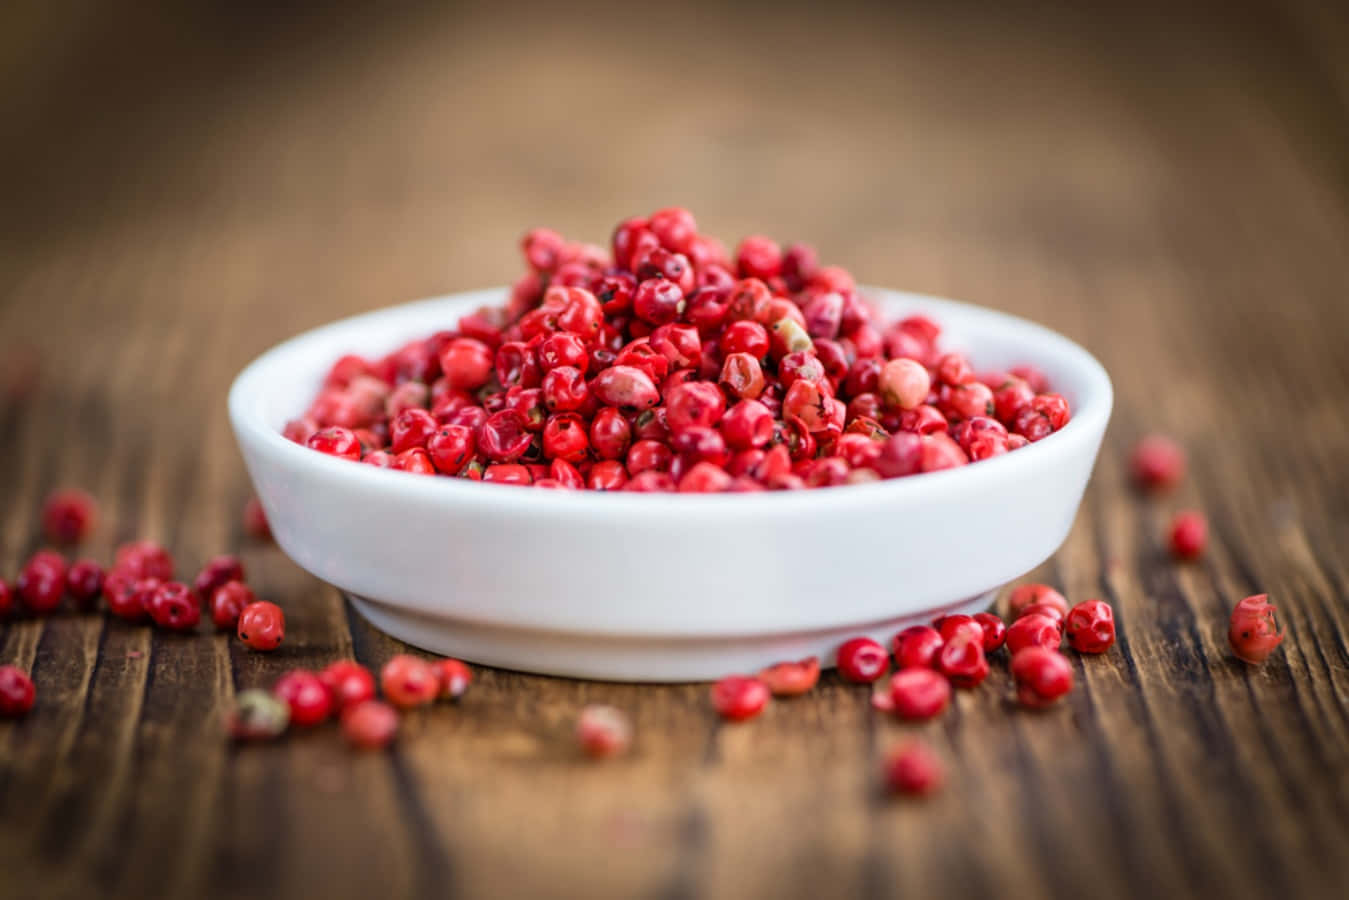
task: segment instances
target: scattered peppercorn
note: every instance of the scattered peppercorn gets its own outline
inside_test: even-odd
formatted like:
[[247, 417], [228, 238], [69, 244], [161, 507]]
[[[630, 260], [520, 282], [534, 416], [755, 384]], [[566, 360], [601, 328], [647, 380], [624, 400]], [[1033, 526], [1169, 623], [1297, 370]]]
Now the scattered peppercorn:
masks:
[[1203, 515], [1195, 511], [1182, 511], [1175, 516], [1171, 526], [1169, 538], [1172, 552], [1178, 559], [1193, 560], [1202, 555], [1206, 547], [1208, 538], [1208, 527]]
[[43, 530], [48, 540], [62, 544], [75, 544], [84, 539], [94, 526], [97, 514], [97, 503], [87, 492], [77, 489], [62, 489], [53, 492], [45, 500], [42, 511]]
[[1115, 628], [1113, 611], [1110, 605], [1098, 599], [1091, 599], [1078, 604], [1071, 609], [1065, 622], [1065, 631], [1070, 645], [1079, 652], [1097, 654], [1106, 652], [1115, 640]]
[[773, 696], [781, 697], [805, 694], [814, 688], [818, 682], [820, 674], [820, 666], [818, 658], [810, 657], [799, 661], [777, 663], [759, 672], [758, 677], [769, 689]]
[[381, 670], [380, 685], [386, 699], [399, 708], [408, 708], [430, 704], [441, 691], [440, 679], [435, 668], [425, 660], [408, 654], [400, 654], [391, 658]]
[[349, 743], [358, 749], [369, 750], [382, 749], [392, 742], [397, 733], [398, 723], [398, 713], [392, 706], [377, 700], [365, 700], [348, 707], [341, 715], [341, 727], [343, 734]]
[[293, 724], [304, 727], [316, 725], [326, 720], [332, 712], [333, 705], [330, 693], [318, 676], [306, 670], [298, 669], [286, 673], [277, 682], [273, 689], [274, 696], [288, 704], [290, 715], [290, 720]]
[[723, 678], [713, 686], [711, 694], [714, 708], [722, 718], [732, 721], [742, 721], [758, 715], [767, 704], [771, 696], [768, 686], [758, 679], [750, 676], [733, 675]]
[[1230, 619], [1228, 637], [1234, 655], [1245, 662], [1255, 665], [1262, 664], [1284, 639], [1285, 631], [1277, 625], [1276, 617], [1277, 609], [1269, 603], [1267, 594], [1260, 594], [1245, 598], [1237, 604]]
[[921, 796], [934, 793], [944, 782], [944, 768], [939, 758], [924, 743], [912, 742], [892, 749], [886, 755], [881, 766], [885, 786], [891, 793]]
[[1185, 452], [1177, 443], [1166, 436], [1154, 434], [1144, 437], [1136, 446], [1131, 456], [1130, 465], [1134, 480], [1139, 486], [1149, 490], [1163, 491], [1174, 487], [1184, 475], [1186, 464]]
[[226, 727], [229, 734], [238, 741], [259, 741], [275, 739], [285, 732], [291, 719], [289, 705], [268, 692], [260, 689], [252, 689], [240, 692], [226, 718]]
[[240, 640], [253, 649], [265, 652], [275, 650], [284, 641], [285, 619], [283, 611], [275, 604], [265, 601], [256, 601], [245, 606], [240, 613], [237, 628], [237, 633]]
[[838, 648], [836, 663], [840, 675], [849, 681], [860, 683], [870, 683], [876, 681], [886, 670], [889, 660], [886, 650], [877, 642], [867, 637], [858, 637], [845, 642]]
[[1, 665], [0, 670], [0, 717], [13, 718], [26, 714], [34, 705], [36, 696], [35, 686], [27, 673], [12, 665]]
[[1029, 646], [1014, 653], [1010, 667], [1011, 673], [1016, 684], [1018, 700], [1022, 705], [1032, 708], [1042, 708], [1051, 704], [1071, 690], [1073, 679], [1072, 667], [1067, 658], [1056, 650], [1041, 646]]
[[941, 674], [929, 668], [916, 667], [902, 670], [890, 678], [890, 700], [893, 711], [902, 718], [913, 720], [925, 720], [935, 717], [947, 707], [951, 693], [951, 682]]
[[588, 756], [598, 759], [612, 757], [626, 752], [631, 740], [631, 725], [626, 715], [615, 707], [604, 705], [588, 705], [581, 711], [576, 728], [576, 737], [581, 748]]

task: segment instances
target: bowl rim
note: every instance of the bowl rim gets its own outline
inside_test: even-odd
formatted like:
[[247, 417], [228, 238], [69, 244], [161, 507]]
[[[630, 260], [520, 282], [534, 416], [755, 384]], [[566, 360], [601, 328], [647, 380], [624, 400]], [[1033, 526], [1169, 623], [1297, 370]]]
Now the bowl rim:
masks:
[[395, 315], [412, 317], [420, 310], [439, 310], [448, 304], [470, 308], [500, 300], [509, 288], [499, 287], [452, 293], [389, 306], [326, 323], [289, 338], [256, 356], [235, 378], [227, 395], [230, 419], [239, 441], [269, 454], [292, 469], [302, 468], [384, 491], [402, 501], [414, 503], [443, 502], [448, 506], [491, 508], [495, 511], [540, 512], [611, 517], [686, 516], [712, 513], [718, 518], [768, 513], [844, 513], [854, 508], [887, 502], [921, 503], [933, 495], [963, 486], [974, 490], [1006, 478], [1014, 478], [1023, 468], [1054, 464], [1054, 459], [1072, 456], [1104, 431], [1113, 407], [1113, 385], [1104, 367], [1089, 351], [1065, 336], [1033, 321], [975, 304], [918, 293], [861, 285], [859, 292], [884, 299], [886, 305], [899, 302], [930, 307], [939, 317], [943, 309], [1013, 328], [1033, 338], [1038, 348], [1050, 347], [1074, 372], [1080, 395], [1069, 423], [1048, 437], [1016, 451], [957, 468], [857, 485], [841, 485], [822, 490], [772, 491], [726, 494], [696, 494], [574, 490], [525, 490], [460, 478], [436, 478], [356, 463], [322, 454], [292, 442], [262, 420], [258, 407], [270, 375], [314, 343], [340, 332]]

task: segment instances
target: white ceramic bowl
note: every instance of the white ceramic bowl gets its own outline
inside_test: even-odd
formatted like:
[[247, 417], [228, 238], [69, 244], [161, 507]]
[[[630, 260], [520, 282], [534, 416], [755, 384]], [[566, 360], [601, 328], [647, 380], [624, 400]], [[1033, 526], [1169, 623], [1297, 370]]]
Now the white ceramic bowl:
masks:
[[859, 486], [761, 494], [689, 495], [548, 491], [413, 475], [335, 459], [296, 445], [279, 434], [284, 423], [307, 408], [331, 362], [346, 352], [376, 355], [455, 323], [461, 314], [504, 300], [504, 290], [471, 292], [402, 305], [337, 322], [296, 337], [263, 354], [239, 375], [228, 397], [231, 419], [247, 466], [278, 543], [301, 567], [344, 590], [372, 624], [411, 644], [474, 662], [549, 674], [633, 681], [705, 680], [815, 654], [830, 664], [840, 641], [863, 633], [885, 642], [900, 628], [943, 611], [983, 608], [996, 589], [1042, 562], [1060, 546], [1073, 522], [1111, 411], [1113, 389], [1102, 366], [1082, 348], [1043, 327], [995, 311], [924, 296], [872, 289], [867, 292], [888, 316], [923, 311], [944, 325], [944, 346], [967, 351], [980, 370], [1034, 362], [1069, 400], [1075, 415], [1065, 429], [1030, 447], [962, 468]]

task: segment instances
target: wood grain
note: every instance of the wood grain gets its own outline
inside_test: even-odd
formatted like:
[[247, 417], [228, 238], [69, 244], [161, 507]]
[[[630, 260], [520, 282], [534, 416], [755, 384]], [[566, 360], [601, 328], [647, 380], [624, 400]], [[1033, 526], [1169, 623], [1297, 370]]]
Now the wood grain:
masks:
[[[226, 4], [12, 6], [0, 14], [0, 432], [0, 573], [11, 575], [39, 543], [35, 512], [52, 486], [82, 484], [100, 497], [103, 523], [84, 551], [101, 560], [132, 535], [165, 540], [186, 570], [227, 548], [240, 551], [260, 592], [287, 605], [292, 643], [265, 657], [219, 635], [176, 637], [75, 613], [0, 623], [0, 660], [33, 671], [41, 702], [28, 718], [0, 725], [0, 897], [876, 897], [900, 895], [1334, 897], [1349, 876], [1349, 449], [1349, 17], [1330, 4], [1098, 8], [769, 4], [649, 9], [462, 6], [398, 10], [292, 5], [283, 16]], [[256, 352], [310, 325], [391, 302], [512, 279], [517, 234], [539, 222], [597, 240], [615, 218], [675, 201], [692, 206], [710, 231], [804, 237], [869, 281], [970, 299], [1048, 323], [1097, 352], [1116, 381], [1118, 408], [1076, 525], [1059, 554], [1030, 576], [1116, 604], [1121, 640], [1106, 658], [1074, 660], [1079, 687], [1060, 708], [1031, 716], [1011, 706], [1005, 662], [939, 722], [917, 729], [873, 716], [866, 691], [827, 675], [819, 690], [740, 728], [718, 723], [700, 686], [643, 687], [549, 679], [483, 668], [461, 705], [411, 715], [393, 753], [357, 757], [327, 727], [266, 747], [229, 747], [217, 723], [237, 690], [270, 684], [283, 670], [351, 656], [374, 666], [406, 648], [368, 627], [333, 591], [241, 531], [239, 513], [249, 491], [223, 412], [228, 380]], [[874, 770], [886, 747], [920, 733], [948, 759], [950, 784], [927, 804], [886, 802]], [[1234, 662], [1225, 648], [1224, 618], [1236, 599], [1259, 590], [1274, 595], [1290, 629], [1285, 648], [1259, 669]], [[1191, 451], [1192, 475], [1172, 498], [1139, 498], [1123, 476], [1131, 442], [1151, 429], [1174, 433]], [[588, 701], [629, 709], [638, 732], [631, 756], [600, 767], [579, 759], [568, 740], [575, 714]], [[1167, 520], [1181, 506], [1207, 512], [1214, 542], [1204, 562], [1178, 567], [1163, 552]]]

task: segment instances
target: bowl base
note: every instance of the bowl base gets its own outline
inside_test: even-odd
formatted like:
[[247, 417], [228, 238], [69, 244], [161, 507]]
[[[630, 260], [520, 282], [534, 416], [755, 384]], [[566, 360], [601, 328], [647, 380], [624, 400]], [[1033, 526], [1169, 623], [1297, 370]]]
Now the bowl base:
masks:
[[346, 595], [361, 615], [377, 628], [402, 641], [425, 650], [479, 664], [545, 675], [625, 682], [684, 682], [711, 681], [732, 673], [751, 673], [778, 662], [816, 656], [832, 667], [834, 650], [846, 639], [866, 635], [887, 646], [898, 631], [913, 624], [925, 624], [942, 614], [978, 612], [988, 608], [996, 596], [995, 590], [917, 615], [850, 627], [759, 636], [658, 638], [646, 636], [596, 635], [482, 625], [410, 612], [352, 594]]

